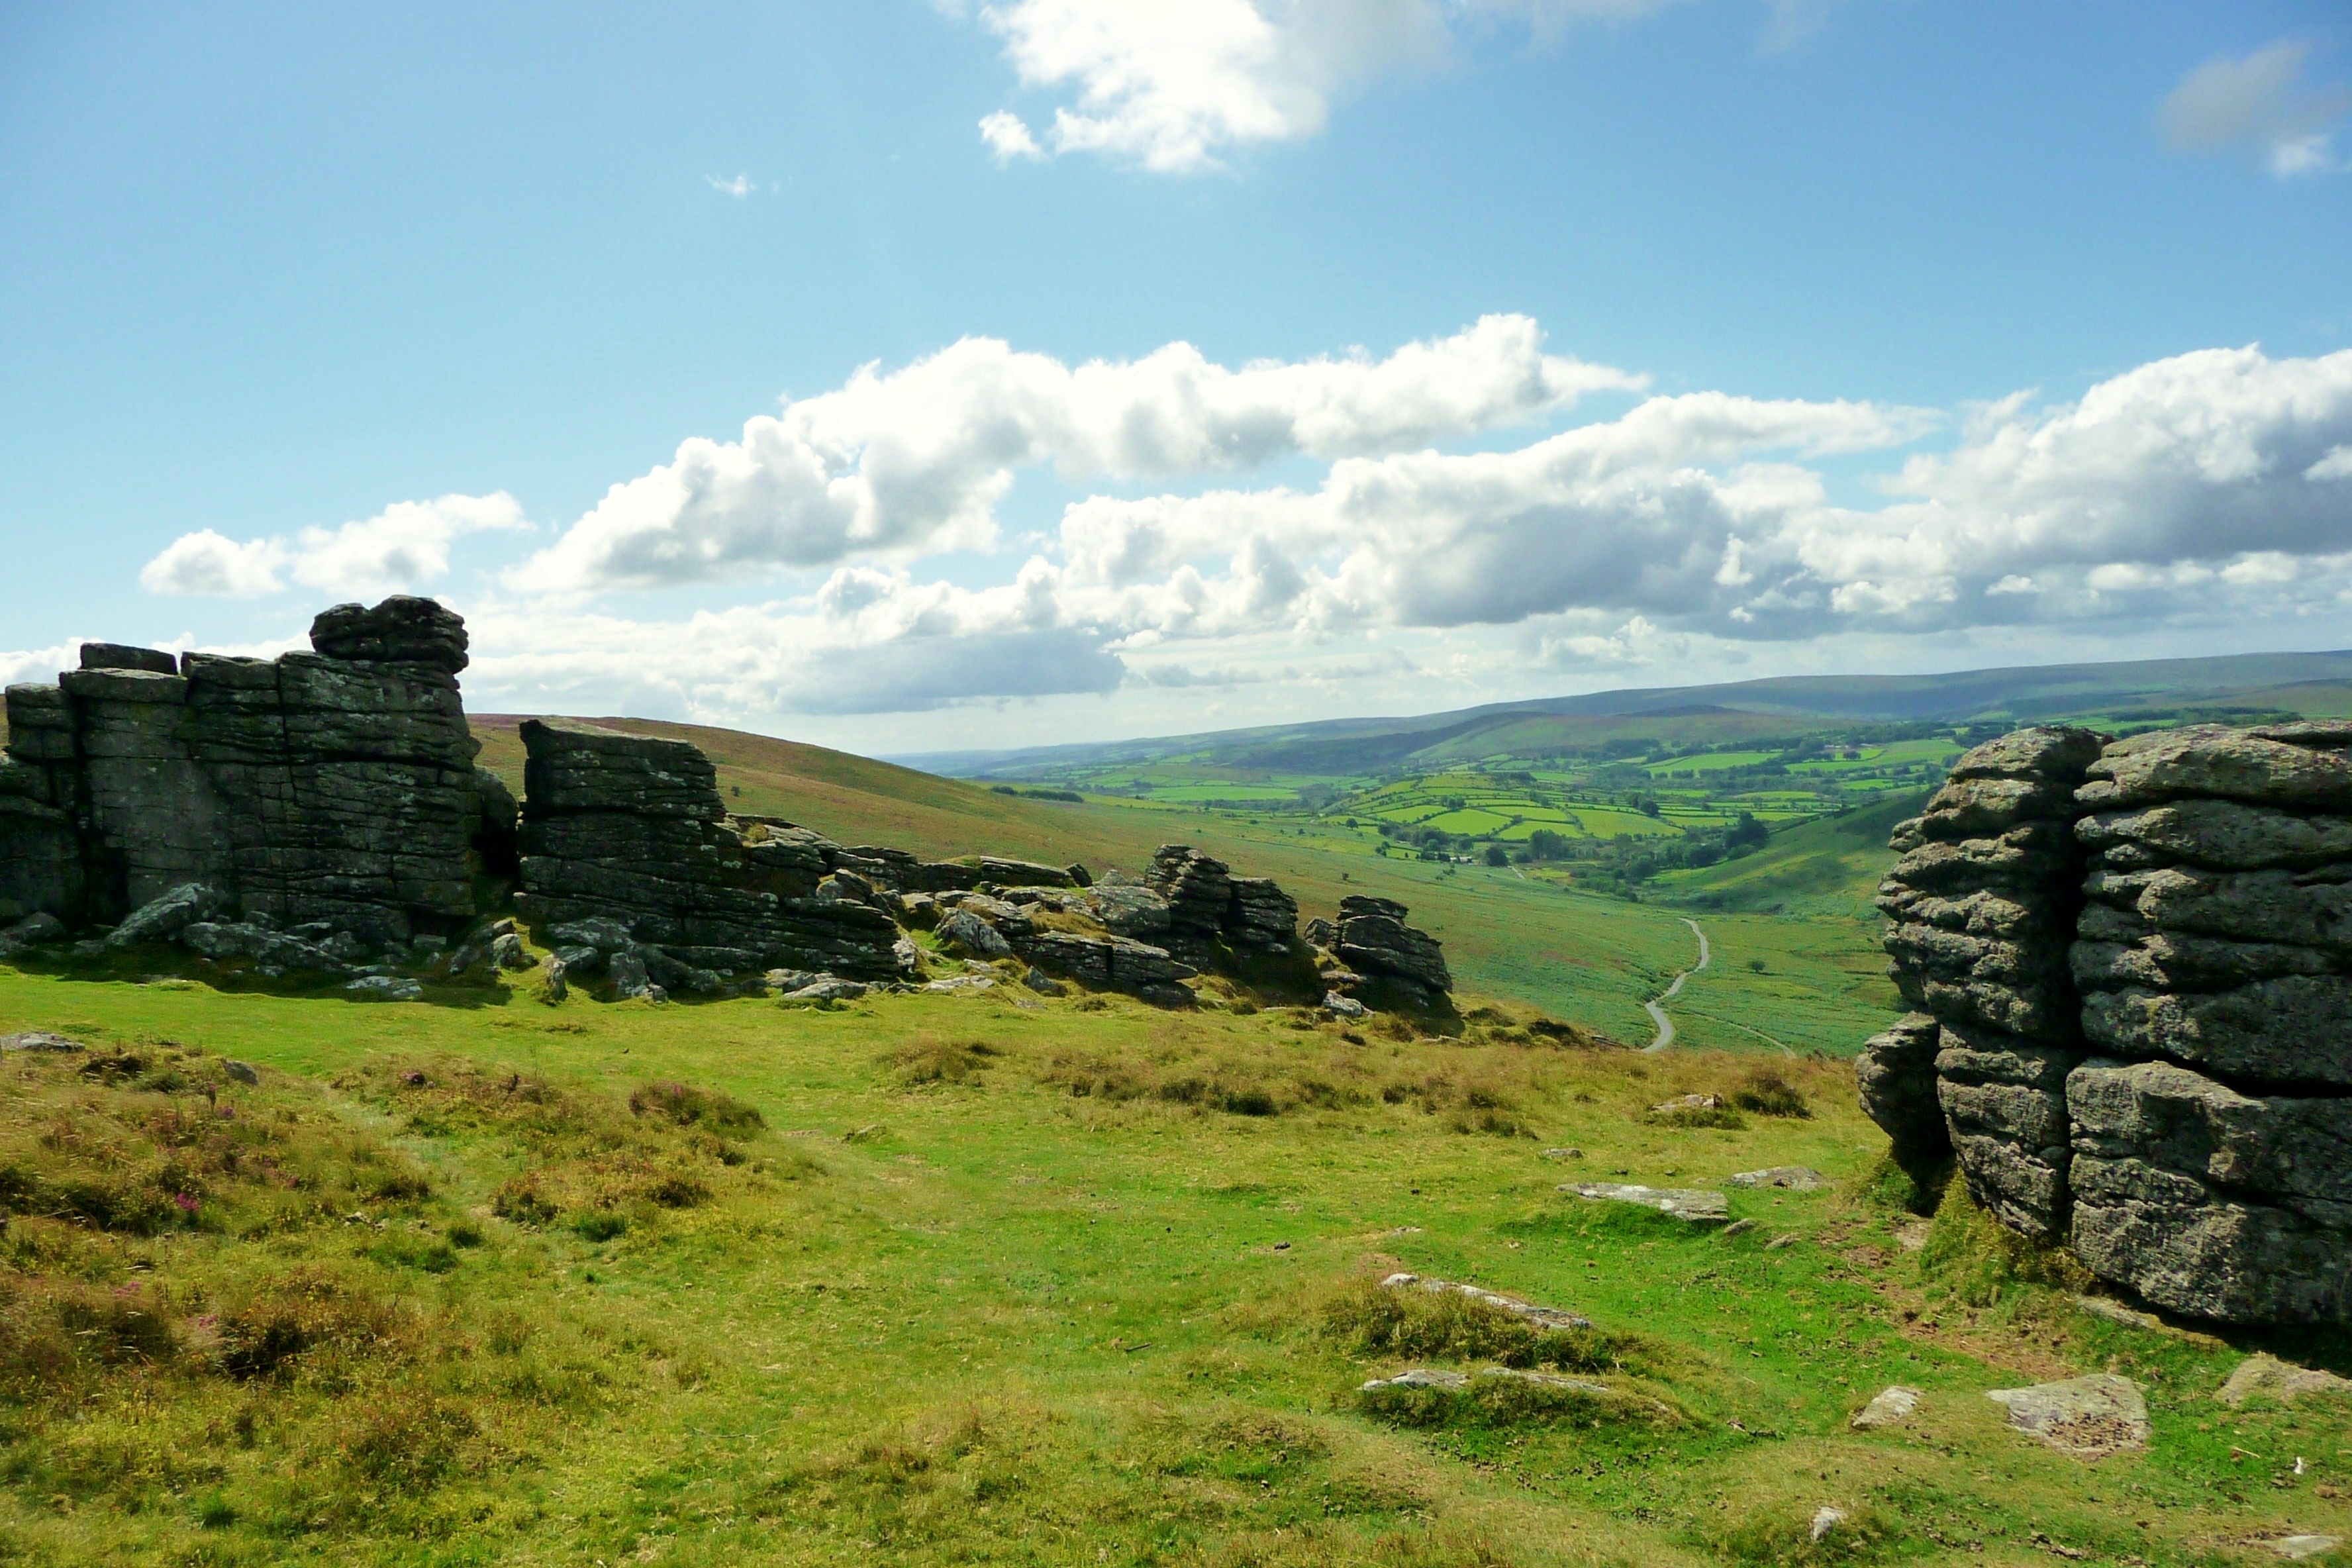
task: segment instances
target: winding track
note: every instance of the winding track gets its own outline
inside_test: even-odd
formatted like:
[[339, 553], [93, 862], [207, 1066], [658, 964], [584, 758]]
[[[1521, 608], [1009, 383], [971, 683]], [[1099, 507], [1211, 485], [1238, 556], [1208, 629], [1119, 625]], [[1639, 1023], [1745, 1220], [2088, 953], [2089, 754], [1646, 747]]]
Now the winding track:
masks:
[[1675, 1026], [1662, 1004], [1676, 996], [1690, 975], [1707, 967], [1711, 962], [1711, 950], [1707, 937], [1695, 921], [1683, 917], [1683, 922], [1689, 927], [1698, 941], [1699, 955], [1696, 963], [1687, 970], [1678, 973], [1671, 984], [1656, 999], [1645, 1002], [1643, 1005], [1657, 1026], [1657, 1036], [1643, 1050], [1655, 1053], [1671, 1046], [1676, 1036]]

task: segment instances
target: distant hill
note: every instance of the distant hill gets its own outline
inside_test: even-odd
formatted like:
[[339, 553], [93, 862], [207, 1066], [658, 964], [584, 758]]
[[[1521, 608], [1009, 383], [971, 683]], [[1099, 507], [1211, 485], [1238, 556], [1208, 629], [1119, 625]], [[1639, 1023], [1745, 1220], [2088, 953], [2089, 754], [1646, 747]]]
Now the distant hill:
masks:
[[1682, 744], [1785, 735], [1834, 722], [2027, 722], [2084, 715], [2166, 717], [2183, 706], [2352, 713], [2352, 649], [1998, 668], [1918, 676], [1786, 677], [1696, 687], [1639, 689], [1498, 704], [1420, 716], [1347, 719], [1112, 742], [1007, 751], [919, 753], [891, 759], [909, 767], [966, 779], [1042, 777], [1068, 769], [1147, 763], [1182, 756], [1210, 766], [1326, 776], [1597, 747], [1620, 739]]
[[1894, 825], [1919, 812], [1929, 793], [1922, 790], [1838, 816], [1802, 823], [1775, 832], [1755, 854], [1702, 868], [1664, 873], [1649, 884], [1649, 896], [1681, 905], [1739, 912], [1847, 915], [1872, 921], [1877, 917], [1871, 900], [1894, 856], [1887, 842]]

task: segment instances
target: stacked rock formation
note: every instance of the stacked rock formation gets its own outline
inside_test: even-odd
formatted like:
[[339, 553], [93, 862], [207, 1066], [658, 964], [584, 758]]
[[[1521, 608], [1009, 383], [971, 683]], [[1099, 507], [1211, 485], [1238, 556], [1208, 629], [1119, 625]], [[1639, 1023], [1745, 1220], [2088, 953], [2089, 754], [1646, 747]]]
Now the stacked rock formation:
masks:
[[1898, 987], [1921, 1011], [1871, 1042], [1857, 1066], [1864, 1108], [1891, 1135], [1898, 1160], [1923, 1175], [1946, 1148], [1923, 1109], [1932, 1097], [1971, 1194], [2013, 1229], [2068, 1242], [2091, 1272], [2182, 1314], [2240, 1323], [2344, 1322], [2352, 1312], [2352, 722], [2306, 721], [2242, 731], [2206, 727], [2153, 733], [2089, 750], [2099, 738], [2061, 729], [2022, 731], [1967, 754], [1924, 817], [1897, 830], [1902, 857], [1882, 896]]
[[1446, 1005], [1452, 980], [1437, 940], [1404, 923], [1409, 909], [1396, 900], [1357, 894], [1340, 900], [1333, 952], [1366, 978], [1366, 990], [1375, 997], [1401, 1000], [1423, 1009]]
[[[1269, 878], [1234, 878], [1225, 864], [1187, 845], [1168, 845], [1158, 848], [1143, 883], [1165, 905], [1165, 923], [1154, 922], [1170, 951], [1182, 961], [1204, 968], [1219, 963], [1221, 948], [1243, 957], [1289, 952], [1297, 937], [1297, 902]], [[1115, 893], [1106, 902], [1118, 902]]]
[[2315, 721], [2238, 731], [2202, 727], [2147, 735], [2109, 746], [2079, 794], [2078, 837], [2093, 854], [2073, 961], [2086, 1040], [2100, 1055], [2076, 1070], [2066, 1085], [2073, 1126], [2074, 1247], [2087, 1267], [2167, 1308], [2239, 1322], [2339, 1321], [2352, 1311], [2352, 722]]
[[1936, 1092], [1963, 1173], [1978, 1201], [2015, 1229], [2046, 1237], [2063, 1235], [2067, 1217], [2064, 1078], [2082, 1056], [2077, 1012], [2066, 959], [2078, 899], [2080, 853], [2072, 834], [2073, 795], [2104, 739], [2086, 729], [2042, 727], [2015, 732], [1964, 754], [1922, 816], [1897, 828], [1893, 843], [1904, 853], [1879, 892], [1878, 904], [1891, 922], [1885, 940], [1898, 992], [1938, 1024]]
[[565, 927], [607, 920], [663, 959], [714, 977], [791, 963], [855, 976], [890, 977], [909, 967], [895, 924], [863, 878], [839, 874], [840, 847], [803, 829], [766, 826], [751, 837], [728, 822], [711, 763], [689, 742], [614, 731], [573, 720], [530, 720], [520, 727], [527, 755], [518, 907], [533, 927], [560, 942]]
[[331, 929], [383, 947], [451, 930], [472, 919], [485, 846], [513, 831], [496, 818], [511, 798], [478, 769], [456, 678], [467, 662], [463, 622], [431, 600], [394, 597], [373, 608], [341, 605], [316, 618], [312, 651], [262, 660], [85, 644], [81, 667], [52, 684], [9, 687], [10, 763], [0, 771], [0, 918], [47, 913], [69, 927], [114, 923], [173, 889], [194, 886], [248, 922]]

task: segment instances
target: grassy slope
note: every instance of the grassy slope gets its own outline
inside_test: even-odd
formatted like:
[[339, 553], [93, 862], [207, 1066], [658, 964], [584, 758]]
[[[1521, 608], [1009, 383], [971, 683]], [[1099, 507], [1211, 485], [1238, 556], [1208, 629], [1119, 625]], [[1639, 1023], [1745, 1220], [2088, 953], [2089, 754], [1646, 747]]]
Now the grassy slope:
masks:
[[1894, 826], [1923, 808], [1927, 792], [1907, 792], [1881, 803], [1777, 832], [1753, 855], [1702, 868], [1672, 872], [1655, 879], [1660, 895], [1694, 907], [1734, 911], [1836, 916], [1866, 921], [1877, 919], [1871, 900], [1891, 858], [1886, 843]]
[[[2117, 1328], [2011, 1282], [1990, 1310], [1931, 1290], [1868, 1179], [1877, 1139], [1836, 1064], [1794, 1064], [1814, 1119], [1691, 1131], [1645, 1125], [1641, 1108], [1675, 1092], [1730, 1088], [1741, 1059], [1551, 1052], [1499, 1032], [1460, 1043], [1348, 1039], [1280, 1018], [909, 996], [818, 1013], [748, 1001], [664, 1008], [586, 1003], [391, 1007], [0, 973], [0, 1031], [39, 1026], [158, 1055], [169, 1039], [218, 1097], [121, 1091], [119, 1126], [182, 1140], [226, 1106], [242, 1126], [350, 1145], [352, 1169], [418, 1167], [432, 1184], [295, 1200], [258, 1230], [211, 1177], [213, 1226], [141, 1239], [19, 1217], [0, 1257], [0, 1305], [21, 1331], [41, 1291], [157, 1316], [175, 1337], [107, 1368], [104, 1334], [0, 1402], [0, 1557], [66, 1564], [538, 1562], [1517, 1565], [1827, 1561], [2041, 1563], [2049, 1543], [2099, 1562], [2238, 1562], [2220, 1542], [2305, 1529], [2352, 1534], [2352, 1507], [2333, 1498], [2352, 1438], [2341, 1404], [2227, 1413], [2210, 1395], [2237, 1358], [2219, 1345]], [[1464, 1352], [1372, 1351], [1318, 1327], [1348, 1284], [1402, 1267], [1579, 1309], [1621, 1340], [1599, 1371], [1684, 1413], [1662, 1427], [1598, 1410], [1519, 1424], [1402, 1428], [1359, 1405], [1355, 1384], [1409, 1364], [1480, 1365]], [[624, 1151], [646, 1137], [620, 1097], [658, 1079], [690, 1079], [764, 1113], [743, 1165], [699, 1164], [715, 1195], [685, 1209], [620, 1201], [617, 1238], [498, 1218], [492, 1194], [525, 1168], [562, 1194], [639, 1179]], [[2105, 1366], [2148, 1380], [2154, 1451], [2087, 1468], [2003, 1429], [1985, 1389]], [[74, 1064], [7, 1057], [0, 1166], [118, 1159], [122, 1178], [184, 1184], [127, 1131], [92, 1144]], [[1732, 1198], [1761, 1228], [1730, 1238], [1556, 1194], [1564, 1175], [1676, 1182], [1791, 1161], [1829, 1172], [1832, 1194]], [[275, 1289], [407, 1323], [240, 1381], [213, 1369], [237, 1303]], [[516, 1122], [448, 1116], [439, 1098], [466, 1065], [493, 1099], [534, 1078], [604, 1113], [575, 1143], [527, 1156]], [[1193, 1077], [1266, 1087], [1282, 1115], [1229, 1116], [1144, 1092]], [[1895, 1380], [1927, 1391], [1912, 1428], [1850, 1433], [1848, 1413]], [[1969, 1253], [1972, 1233], [1954, 1205], [1927, 1256]], [[1857, 1522], [1818, 1548], [1804, 1526], [1827, 1503]], [[221, 1079], [215, 1053], [260, 1064], [258, 1091]], [[276, 1189], [248, 1163], [241, 1204]], [[701, 1158], [672, 1137], [661, 1160]], [[439, 1249], [464, 1225], [479, 1245]]]
[[[1696, 948], [1685, 927], [1665, 910], [1572, 892], [1507, 869], [1453, 868], [1370, 856], [1360, 842], [1296, 834], [1276, 824], [1201, 811], [1034, 801], [808, 745], [704, 727], [614, 719], [614, 727], [688, 739], [713, 759], [730, 807], [799, 821], [845, 843], [886, 843], [940, 856], [982, 850], [1138, 870], [1160, 843], [1192, 842], [1249, 874], [1273, 876], [1299, 900], [1305, 918], [1335, 913], [1340, 897], [1360, 890], [1400, 899], [1441, 942], [1465, 992], [1521, 999], [1630, 1042], [1646, 1042], [1653, 1029], [1640, 1005], [1689, 963]], [[1777, 985], [1789, 995], [1763, 1027], [1797, 1047], [1850, 1053], [1895, 1010], [1868, 936], [1841, 930], [1847, 952], [1811, 938], [1782, 956]], [[484, 761], [521, 792], [521, 750], [510, 717], [473, 715]], [[1760, 1036], [1727, 1029], [1714, 1032], [1727, 1048], [1770, 1048]]]

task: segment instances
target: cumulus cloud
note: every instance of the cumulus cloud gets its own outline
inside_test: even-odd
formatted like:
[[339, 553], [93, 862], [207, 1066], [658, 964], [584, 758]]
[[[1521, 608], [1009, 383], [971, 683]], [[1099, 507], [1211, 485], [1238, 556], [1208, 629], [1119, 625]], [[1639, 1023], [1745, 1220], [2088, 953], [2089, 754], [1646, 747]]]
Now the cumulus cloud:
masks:
[[749, 421], [740, 441], [688, 440], [670, 463], [612, 489], [600, 504], [509, 578], [513, 586], [572, 592], [704, 581], [751, 571], [825, 566], [852, 556], [989, 546], [995, 539], [994, 509], [1022, 467], [1052, 461], [1066, 479], [1166, 477], [1245, 468], [1299, 454], [1326, 458], [1414, 445], [1539, 416], [1598, 390], [1638, 388], [1643, 378], [1544, 352], [1542, 331], [1527, 316], [1495, 315], [1446, 339], [1410, 344], [1383, 360], [1357, 357], [1218, 366], [1181, 342], [1134, 362], [1091, 362], [1074, 367], [992, 339], [968, 339], [893, 374], [864, 367], [843, 387]]
[[747, 196], [756, 187], [747, 174], [740, 173], [731, 179], [725, 179], [716, 175], [705, 175], [706, 182], [713, 190], [724, 195], [740, 199]]
[[2304, 81], [2310, 44], [2284, 38], [2242, 58], [2218, 58], [2191, 70], [2160, 105], [2159, 122], [2170, 144], [2177, 150], [2198, 153], [2238, 151], [2257, 156], [2274, 177], [2284, 179], [2344, 169], [2334, 147], [2335, 125], [2352, 107], [2352, 88], [2340, 83], [2314, 88]]
[[339, 595], [362, 596], [423, 587], [446, 575], [452, 542], [462, 534], [524, 527], [520, 507], [513, 497], [502, 491], [482, 497], [450, 494], [431, 500], [396, 503], [373, 517], [329, 529], [307, 528], [291, 541], [278, 536], [236, 542], [210, 529], [182, 535], [142, 568], [141, 585], [154, 594], [252, 598], [283, 591], [288, 577], [302, 586]]
[[1043, 159], [1044, 151], [1025, 123], [1016, 115], [1007, 110], [998, 110], [985, 116], [978, 122], [983, 142], [1000, 163], [1009, 163], [1015, 159]]

